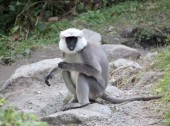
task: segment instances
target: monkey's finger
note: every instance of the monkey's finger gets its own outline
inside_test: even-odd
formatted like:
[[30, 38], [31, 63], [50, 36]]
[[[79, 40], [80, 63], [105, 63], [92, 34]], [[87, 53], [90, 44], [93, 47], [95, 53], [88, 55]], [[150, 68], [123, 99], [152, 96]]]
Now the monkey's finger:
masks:
[[49, 86], [51, 86], [48, 81], [49, 80], [45, 80], [45, 83]]
[[72, 109], [70, 107], [66, 106], [60, 110], [62, 111], [66, 111]]

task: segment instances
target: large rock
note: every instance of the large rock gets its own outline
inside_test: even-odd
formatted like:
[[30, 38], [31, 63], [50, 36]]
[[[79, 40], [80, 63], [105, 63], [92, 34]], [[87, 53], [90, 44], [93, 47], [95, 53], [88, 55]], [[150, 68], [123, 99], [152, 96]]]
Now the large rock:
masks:
[[118, 60], [116, 59], [125, 58], [130, 58], [135, 59], [139, 58], [140, 54], [140, 52], [135, 49], [122, 45], [106, 44], [104, 45], [102, 45], [102, 47], [106, 53], [109, 61]]
[[13, 75], [9, 78], [3, 87], [3, 90], [1, 90], [1, 93], [3, 93], [3, 97], [10, 103], [20, 110], [24, 112], [31, 112], [39, 116], [48, 115], [56, 112], [60, 110], [63, 105], [63, 101], [66, 96], [67, 96], [68, 92], [66, 87], [63, 82], [61, 78], [61, 74], [56, 74], [51, 81], [50, 79], [51, 87], [47, 86], [44, 82], [44, 77], [48, 72], [49, 69], [56, 67], [58, 63], [62, 61], [62, 59], [56, 58], [54, 59], [50, 59], [44, 60], [34, 63], [27, 65], [25, 65], [17, 69]]
[[112, 112], [110, 108], [107, 106], [105, 106], [100, 104], [94, 103], [96, 104], [92, 104], [82, 108], [70, 110], [62, 112], [58, 112], [54, 114], [47, 116], [41, 119], [44, 121], [47, 121], [49, 124], [56, 125], [60, 124], [61, 125], [67, 124], [72, 125], [80, 124], [84, 124], [90, 121], [106, 119], [110, 116]]
[[3, 91], [6, 87], [7, 89], [8, 85], [13, 84], [11, 83], [15, 82], [16, 79], [26, 77], [24, 78], [32, 77], [34, 78], [36, 74], [41, 74], [41, 73], [57, 66], [60, 61], [61, 63], [62, 59], [58, 58], [53, 58], [55, 59], [48, 59], [37, 62], [30, 64], [19, 67], [21, 68], [16, 69], [16, 71], [12, 75], [5, 83], [0, 91]]
[[50, 87], [45, 84], [45, 83], [35, 79], [31, 78], [18, 78], [18, 79], [5, 89], [5, 93], [3, 95], [7, 102], [13, 105], [19, 110], [25, 112], [30, 112], [35, 114], [41, 117], [44, 116], [55, 113], [61, 109], [63, 105], [63, 101], [66, 96], [67, 96], [68, 92], [66, 86], [62, 83], [57, 82], [55, 78], [54, 77]]

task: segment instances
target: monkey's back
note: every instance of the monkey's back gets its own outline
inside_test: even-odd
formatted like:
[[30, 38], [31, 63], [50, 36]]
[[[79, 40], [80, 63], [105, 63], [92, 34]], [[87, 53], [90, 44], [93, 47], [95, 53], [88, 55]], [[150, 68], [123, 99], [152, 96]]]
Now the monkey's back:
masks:
[[[95, 65], [95, 62], [96, 62], [100, 65], [101, 71], [101, 76], [105, 82], [104, 81], [105, 85], [105, 88], [108, 84], [109, 74], [109, 67], [107, 58], [106, 54], [102, 48], [100, 44], [92, 44], [94, 43], [90, 44], [88, 42], [88, 45], [82, 50], [86, 50], [84, 51], [88, 53], [86, 54], [91, 56], [88, 56], [90, 61], [86, 60], [84, 60], [84, 62], [85, 64], [91, 63]], [[92, 64], [88, 64], [90, 65]], [[93, 66], [95, 67], [97, 66]]]

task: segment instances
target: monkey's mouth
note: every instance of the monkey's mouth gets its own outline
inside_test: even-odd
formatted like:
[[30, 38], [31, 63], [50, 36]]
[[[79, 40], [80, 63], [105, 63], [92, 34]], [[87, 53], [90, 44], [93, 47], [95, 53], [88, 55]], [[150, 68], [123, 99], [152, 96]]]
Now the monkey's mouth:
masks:
[[68, 49], [71, 51], [73, 51], [75, 49], [76, 45], [77, 42], [73, 41], [72, 42], [68, 42], [67, 45]]
[[69, 50], [73, 51], [75, 48], [75, 46], [69, 46], [69, 48], [68, 46]]

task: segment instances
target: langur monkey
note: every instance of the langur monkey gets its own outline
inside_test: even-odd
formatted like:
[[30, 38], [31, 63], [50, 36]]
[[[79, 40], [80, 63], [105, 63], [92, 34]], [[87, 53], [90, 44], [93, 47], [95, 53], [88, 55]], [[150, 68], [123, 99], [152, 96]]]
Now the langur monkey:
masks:
[[107, 60], [105, 52], [103, 51], [99, 42], [94, 42], [88, 41], [84, 38], [83, 33], [82, 31], [74, 28], [71, 28], [61, 32], [60, 35], [59, 47], [60, 49], [63, 53], [63, 57], [64, 61], [59, 63], [58, 66], [50, 71], [45, 78], [45, 82], [49, 85], [48, 79], [51, 78], [55, 71], [60, 70], [58, 69], [62, 70], [62, 74], [64, 81], [66, 85], [69, 90], [73, 95], [74, 96], [70, 101], [65, 107], [64, 110], [72, 109], [77, 108], [83, 107], [89, 104], [91, 100], [95, 100], [97, 98], [101, 98], [105, 100], [115, 104], [120, 103], [127, 101], [146, 101], [159, 98], [162, 96], [141, 97], [126, 99], [116, 99], [112, 97], [105, 93], [105, 90], [108, 84], [109, 76], [109, 71], [108, 60]]

